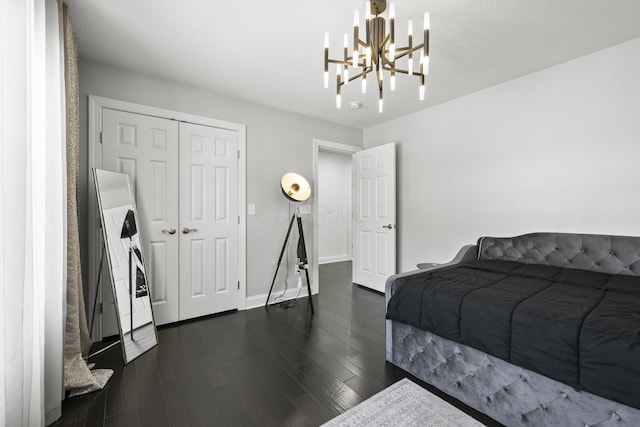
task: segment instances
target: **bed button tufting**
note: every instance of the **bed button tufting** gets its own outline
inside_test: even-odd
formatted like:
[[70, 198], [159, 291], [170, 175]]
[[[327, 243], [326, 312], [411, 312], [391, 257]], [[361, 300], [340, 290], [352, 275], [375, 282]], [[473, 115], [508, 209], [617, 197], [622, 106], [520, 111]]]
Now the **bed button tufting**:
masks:
[[568, 399], [569, 397], [567, 393], [563, 392], [561, 392], [561, 397], [564, 399]]
[[613, 419], [615, 419], [617, 421], [621, 421], [621, 419], [620, 415], [615, 412], [612, 412], [611, 414]]
[[548, 408], [544, 403], [540, 403], [539, 407], [540, 405], [540, 407], [543, 411], [547, 411], [548, 409]]

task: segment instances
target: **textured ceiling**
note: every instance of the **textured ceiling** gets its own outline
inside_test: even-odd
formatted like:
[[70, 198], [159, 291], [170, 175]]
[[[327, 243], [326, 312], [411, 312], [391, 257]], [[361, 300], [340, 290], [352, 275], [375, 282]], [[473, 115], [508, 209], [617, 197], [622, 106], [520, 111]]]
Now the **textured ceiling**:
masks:
[[[431, 70], [427, 82], [426, 101], [418, 101], [418, 85], [416, 77], [398, 76], [396, 93], [385, 88], [385, 112], [377, 113], [377, 93], [370, 78], [368, 94], [362, 96], [358, 83], [343, 89], [343, 109], [335, 109], [335, 77], [331, 72], [330, 89], [323, 89], [322, 82], [324, 32], [330, 33], [332, 58], [341, 57], [343, 34], [351, 31], [354, 11], [364, 14], [364, 1], [358, 0], [279, 0], [275, 1], [237, 0], [222, 2], [213, 0], [66, 0], [69, 6], [82, 57], [92, 61], [174, 82], [202, 88], [244, 100], [360, 128], [390, 120], [635, 38], [640, 37], [640, 0], [396, 0], [396, 37], [398, 46], [406, 43], [407, 19], [414, 19], [414, 29], [421, 29], [423, 12], [431, 13]], [[363, 108], [353, 111], [348, 105], [352, 101], [362, 102]], [[422, 41], [421, 34], [414, 36], [414, 44]]]

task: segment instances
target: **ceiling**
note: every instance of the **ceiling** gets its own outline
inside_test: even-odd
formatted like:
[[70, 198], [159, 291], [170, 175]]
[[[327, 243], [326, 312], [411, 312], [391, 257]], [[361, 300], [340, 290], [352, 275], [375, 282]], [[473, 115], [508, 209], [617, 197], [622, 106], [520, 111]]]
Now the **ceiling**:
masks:
[[[425, 101], [418, 101], [418, 80], [411, 76], [398, 76], [396, 92], [385, 89], [385, 112], [377, 112], [377, 93], [371, 78], [366, 96], [361, 94], [359, 83], [343, 88], [343, 108], [335, 108], [335, 76], [331, 73], [329, 90], [323, 88], [323, 33], [329, 32], [331, 44], [330, 58], [341, 57], [344, 32], [352, 34], [353, 12], [359, 9], [361, 20], [364, 14], [364, 0], [280, 0], [274, 1], [240, 0], [67, 0], [83, 59], [182, 84], [197, 87], [231, 97], [346, 125], [363, 128], [399, 117], [632, 39], [640, 37], [640, 0], [396, 0], [396, 45], [406, 45], [407, 19], [414, 21], [414, 44], [423, 42], [420, 31], [423, 13], [429, 10], [431, 17], [430, 66]], [[350, 101], [362, 102], [362, 109], [349, 109]]]

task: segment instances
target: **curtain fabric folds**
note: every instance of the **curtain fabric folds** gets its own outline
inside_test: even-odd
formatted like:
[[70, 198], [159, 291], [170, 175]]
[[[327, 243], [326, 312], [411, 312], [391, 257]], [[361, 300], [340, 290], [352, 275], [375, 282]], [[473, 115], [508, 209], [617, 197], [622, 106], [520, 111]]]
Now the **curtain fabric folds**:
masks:
[[98, 369], [90, 371], [83, 356], [87, 355], [91, 345], [91, 341], [87, 323], [81, 275], [79, 238], [78, 229], [77, 184], [79, 173], [79, 116], [78, 48], [67, 6], [64, 6], [63, 26], [64, 26], [66, 108], [67, 201], [67, 312], [65, 332], [64, 363], [64, 380], [65, 390], [72, 396], [86, 393], [103, 388], [113, 372], [112, 370]]

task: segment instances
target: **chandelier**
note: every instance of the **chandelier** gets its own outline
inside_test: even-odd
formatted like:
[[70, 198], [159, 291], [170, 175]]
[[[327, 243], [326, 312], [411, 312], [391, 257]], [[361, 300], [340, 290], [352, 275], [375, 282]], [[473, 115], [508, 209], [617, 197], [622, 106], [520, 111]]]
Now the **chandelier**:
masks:
[[[423, 37], [423, 43], [413, 46], [413, 22], [408, 20], [408, 47], [397, 47], [395, 40], [395, 4], [390, 2], [388, 11], [389, 29], [387, 33], [385, 19], [381, 14], [386, 10], [387, 2], [383, 0], [366, 1], [365, 10], [365, 40], [359, 39], [359, 14], [356, 10], [354, 15], [353, 46], [349, 50], [349, 35], [344, 33], [344, 59], [329, 59], [329, 35], [325, 32], [324, 41], [324, 87], [328, 89], [329, 79], [329, 63], [336, 64], [336, 107], [341, 108], [341, 87], [358, 78], [362, 79], [362, 93], [366, 93], [367, 85], [367, 76], [374, 71], [379, 93], [378, 110], [383, 113], [383, 90], [384, 72], [389, 73], [389, 87], [391, 91], [395, 91], [396, 81], [396, 73], [413, 75], [420, 79], [419, 94], [420, 101], [424, 100], [425, 86], [425, 78], [429, 71], [429, 39], [430, 17], [428, 12], [424, 14]], [[414, 71], [414, 56], [415, 51], [419, 51], [419, 72]], [[396, 61], [407, 56], [407, 69], [399, 68]], [[350, 67], [355, 68], [355, 74], [349, 77]]]

